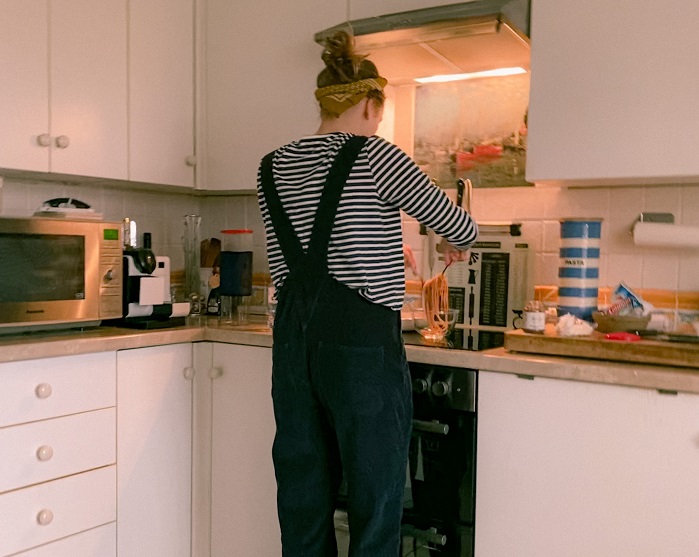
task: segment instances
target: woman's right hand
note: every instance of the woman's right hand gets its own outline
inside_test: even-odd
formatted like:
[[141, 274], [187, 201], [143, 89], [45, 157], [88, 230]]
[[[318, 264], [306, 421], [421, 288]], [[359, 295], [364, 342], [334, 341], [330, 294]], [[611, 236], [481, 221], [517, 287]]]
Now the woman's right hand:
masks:
[[445, 265], [449, 265], [456, 261], [467, 261], [469, 256], [469, 250], [463, 250], [449, 243], [446, 239], [442, 238], [437, 247], [437, 251], [443, 254]]

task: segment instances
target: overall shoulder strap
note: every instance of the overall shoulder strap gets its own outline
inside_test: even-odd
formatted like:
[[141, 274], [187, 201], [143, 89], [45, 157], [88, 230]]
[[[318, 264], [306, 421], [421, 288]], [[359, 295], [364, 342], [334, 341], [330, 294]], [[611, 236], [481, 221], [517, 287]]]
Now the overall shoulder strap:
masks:
[[343, 190], [358, 154], [369, 138], [362, 136], [352, 136], [340, 149], [330, 169], [319, 204], [314, 222], [308, 249], [308, 256], [317, 264], [327, 267], [327, 254], [330, 236], [333, 228], [337, 209]]
[[275, 150], [263, 158], [261, 164], [261, 184], [264, 196], [270, 215], [273, 228], [287, 266], [291, 270], [295, 269], [296, 265], [301, 261], [305, 254], [303, 248], [283, 207], [273, 178], [272, 165]]

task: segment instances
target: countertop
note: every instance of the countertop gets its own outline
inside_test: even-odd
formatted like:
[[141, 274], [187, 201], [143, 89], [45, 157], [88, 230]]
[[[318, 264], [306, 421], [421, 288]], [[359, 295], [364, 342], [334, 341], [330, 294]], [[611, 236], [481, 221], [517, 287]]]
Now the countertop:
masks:
[[[499, 348], [476, 352], [433, 347], [406, 345], [408, 361], [515, 374], [527, 377], [544, 377], [649, 388], [671, 391], [699, 393], [699, 372], [687, 368], [593, 360], [579, 358], [518, 353]], [[176, 343], [205, 341], [271, 347], [272, 343], [271, 331], [261, 321], [242, 326], [219, 326], [216, 318], [189, 318], [186, 326], [146, 331], [113, 327], [99, 327], [90, 329], [16, 335], [0, 337], [0, 362], [45, 358], [104, 351], [130, 349]]]

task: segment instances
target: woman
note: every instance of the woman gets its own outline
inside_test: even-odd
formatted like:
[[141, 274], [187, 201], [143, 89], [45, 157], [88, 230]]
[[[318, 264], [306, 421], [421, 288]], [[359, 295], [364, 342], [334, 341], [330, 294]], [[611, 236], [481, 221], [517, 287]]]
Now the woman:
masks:
[[477, 227], [468, 214], [450, 201], [400, 148], [374, 135], [382, 118], [385, 82], [372, 62], [354, 53], [352, 37], [342, 31], [328, 40], [322, 58], [327, 67], [318, 75], [316, 95], [321, 111], [321, 124], [316, 133], [283, 146], [262, 159], [258, 182], [258, 197], [266, 229], [268, 257], [278, 299], [274, 328], [272, 393], [277, 427], [273, 453], [278, 489], [278, 507], [284, 557], [325, 557], [337, 555], [333, 524], [336, 496], [343, 477], [346, 481], [351, 557], [395, 557], [399, 554], [402, 501], [412, 416], [411, 387], [401, 332], [400, 314], [405, 288], [400, 209], [419, 220], [456, 247], [446, 257], [468, 248], [476, 239]]

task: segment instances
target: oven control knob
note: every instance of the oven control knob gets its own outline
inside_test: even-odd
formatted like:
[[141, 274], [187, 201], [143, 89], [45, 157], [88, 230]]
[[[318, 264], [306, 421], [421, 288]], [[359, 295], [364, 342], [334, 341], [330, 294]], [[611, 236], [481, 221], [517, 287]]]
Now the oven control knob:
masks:
[[449, 393], [450, 387], [448, 383], [444, 381], [437, 381], [432, 384], [431, 388], [433, 396], [440, 397], [445, 396]]
[[414, 393], [421, 394], [427, 392], [428, 388], [428, 382], [423, 378], [420, 378], [413, 380], [412, 385]]

